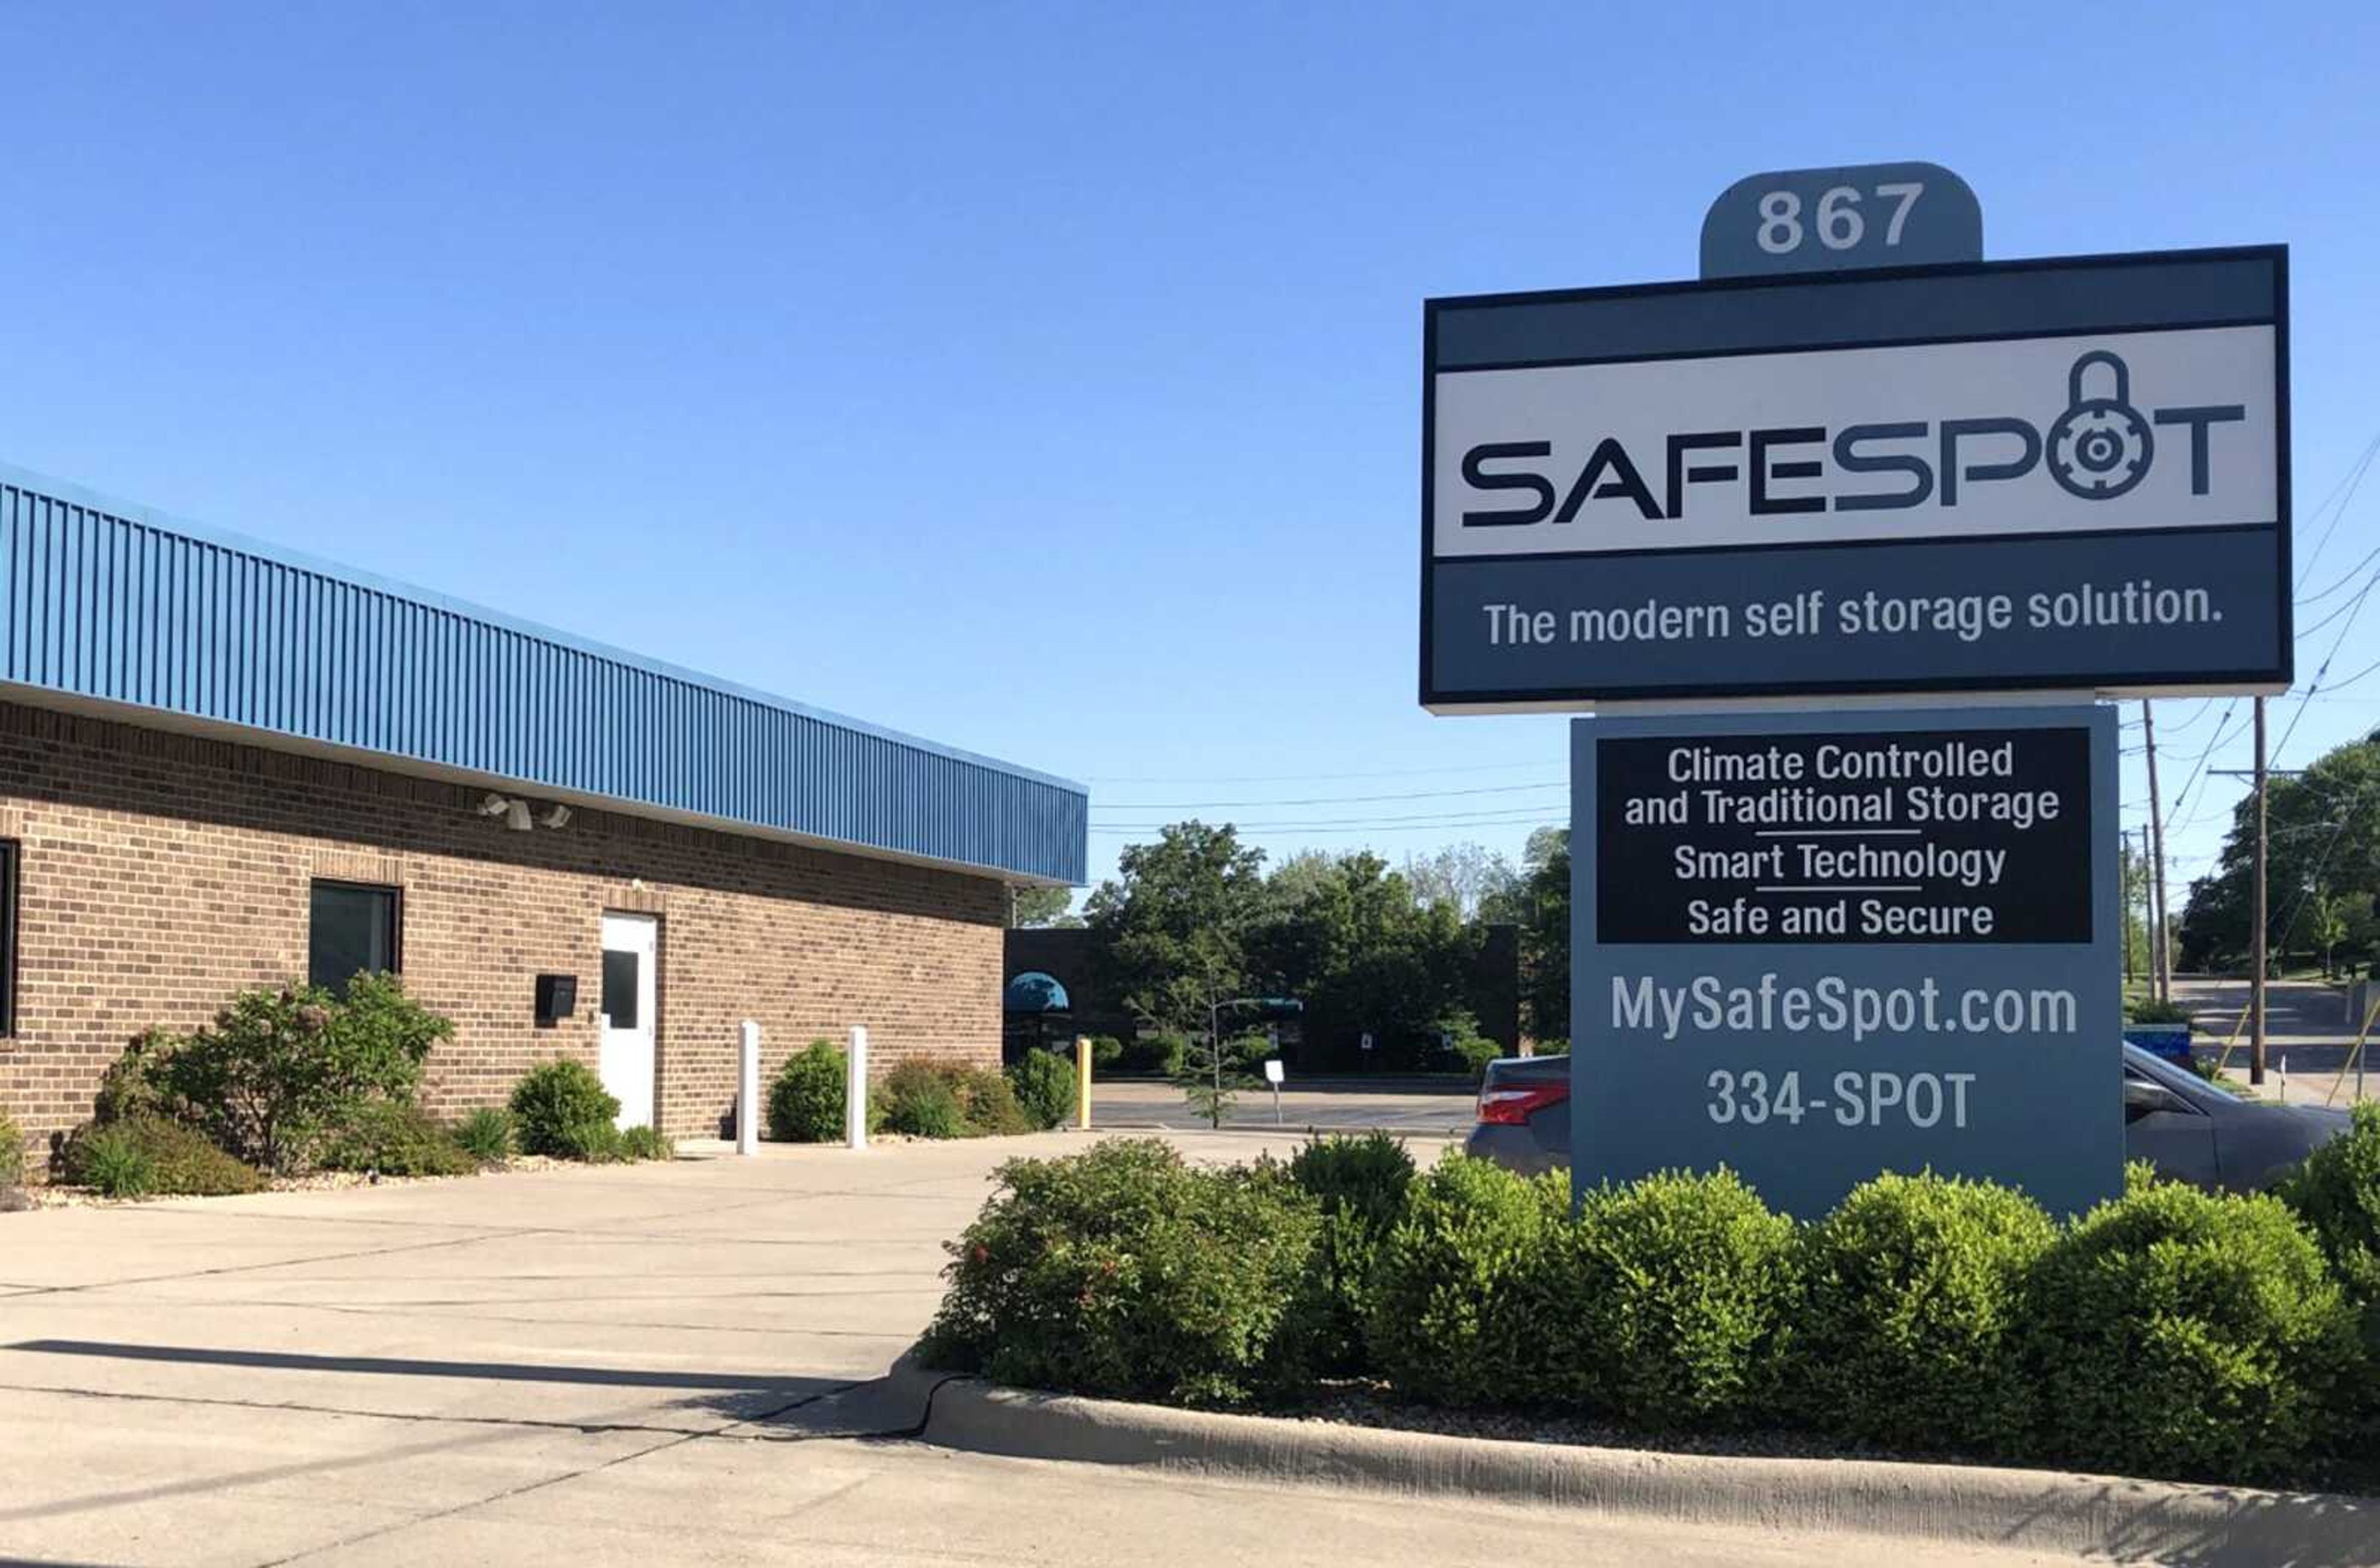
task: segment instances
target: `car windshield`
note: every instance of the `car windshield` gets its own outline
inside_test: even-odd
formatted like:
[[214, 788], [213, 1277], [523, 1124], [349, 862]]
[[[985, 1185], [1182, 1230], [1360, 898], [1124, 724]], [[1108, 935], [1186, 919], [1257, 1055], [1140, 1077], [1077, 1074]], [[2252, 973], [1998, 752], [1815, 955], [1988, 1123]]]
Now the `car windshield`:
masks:
[[2213, 1093], [2227, 1099], [2241, 1099], [2228, 1084], [2204, 1076], [2128, 1045], [2126, 1049], [2127, 1067], [2134, 1074], [2174, 1088]]

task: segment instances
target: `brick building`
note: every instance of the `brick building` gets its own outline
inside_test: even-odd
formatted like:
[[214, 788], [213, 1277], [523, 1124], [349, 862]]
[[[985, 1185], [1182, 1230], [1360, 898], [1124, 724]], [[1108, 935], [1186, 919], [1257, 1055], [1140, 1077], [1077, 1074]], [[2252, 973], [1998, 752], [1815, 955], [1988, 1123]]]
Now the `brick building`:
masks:
[[196, 1027], [240, 987], [387, 967], [457, 1028], [428, 1066], [430, 1103], [446, 1112], [499, 1101], [534, 1061], [572, 1055], [597, 1068], [635, 1121], [679, 1136], [720, 1134], [733, 1112], [736, 1023], [762, 1024], [765, 1072], [808, 1039], [865, 1023], [880, 1066], [910, 1056], [998, 1062], [1006, 886], [1082, 881], [1087, 802], [1079, 786], [732, 686], [249, 541], [210, 532], [10, 469], [0, 472], [0, 1105], [34, 1144], [88, 1116], [100, 1075], [143, 1028]]

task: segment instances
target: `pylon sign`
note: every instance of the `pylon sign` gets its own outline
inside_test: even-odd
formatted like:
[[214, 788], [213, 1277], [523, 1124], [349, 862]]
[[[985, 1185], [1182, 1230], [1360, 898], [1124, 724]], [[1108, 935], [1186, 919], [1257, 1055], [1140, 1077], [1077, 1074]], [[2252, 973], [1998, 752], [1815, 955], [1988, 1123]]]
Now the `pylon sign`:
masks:
[[2291, 678], [2286, 248], [2266, 247], [1729, 277], [1694, 283], [1431, 299], [1425, 308], [1421, 701], [1434, 711], [1583, 709], [1611, 701], [2048, 690], [2124, 695], [2285, 690]]

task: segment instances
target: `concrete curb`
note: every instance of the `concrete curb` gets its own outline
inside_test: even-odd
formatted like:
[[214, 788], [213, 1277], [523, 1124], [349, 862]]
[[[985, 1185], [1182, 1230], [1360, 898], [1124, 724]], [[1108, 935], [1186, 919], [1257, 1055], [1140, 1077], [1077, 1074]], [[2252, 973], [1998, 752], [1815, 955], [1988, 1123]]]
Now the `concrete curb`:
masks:
[[941, 1446], [1002, 1455], [1148, 1467], [1228, 1477], [1316, 1483], [1399, 1494], [1449, 1495], [1556, 1506], [1688, 1525], [1808, 1532], [1836, 1531], [2208, 1568], [2380, 1563], [2380, 1500], [2207, 1487], [2049, 1472], [1875, 1461], [1711, 1456], [1527, 1443], [1208, 1413], [1009, 1390], [965, 1379], [939, 1380], [906, 1366], [895, 1374], [929, 1396], [920, 1436]]

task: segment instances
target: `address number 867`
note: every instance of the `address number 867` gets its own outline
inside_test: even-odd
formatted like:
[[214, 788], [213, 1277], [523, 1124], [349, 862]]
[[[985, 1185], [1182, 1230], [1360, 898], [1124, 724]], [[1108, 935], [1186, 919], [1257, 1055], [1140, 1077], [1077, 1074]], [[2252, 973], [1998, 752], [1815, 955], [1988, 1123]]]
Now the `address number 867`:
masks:
[[[1772, 189], [1760, 197], [1757, 207], [1760, 221], [1755, 237], [1760, 249], [1770, 255], [1788, 255], [1799, 249], [1813, 237], [1826, 250], [1845, 251], [1859, 246], [1868, 232], [1862, 190], [1847, 184], [1825, 189], [1805, 217], [1803, 196], [1791, 189]], [[1884, 182], [1873, 188], [1872, 194], [1879, 203], [1891, 202], [1889, 213], [1883, 213], [1882, 246], [1899, 248], [1907, 218], [1925, 189], [1923, 182]]]

